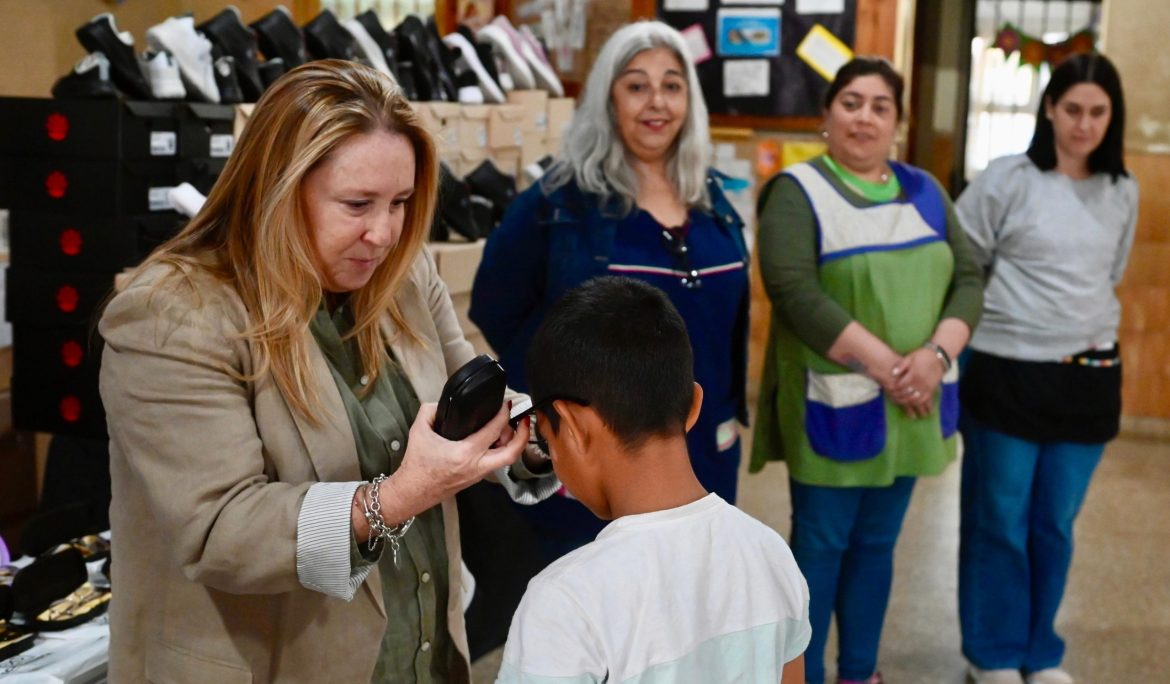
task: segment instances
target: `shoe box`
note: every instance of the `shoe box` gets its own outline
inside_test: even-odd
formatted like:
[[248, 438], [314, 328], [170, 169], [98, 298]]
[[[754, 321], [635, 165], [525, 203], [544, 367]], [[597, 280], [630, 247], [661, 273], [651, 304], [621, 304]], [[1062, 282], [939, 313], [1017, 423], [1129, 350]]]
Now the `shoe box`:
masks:
[[42, 270], [21, 267], [15, 264], [7, 270], [6, 279], [7, 292], [6, 311], [8, 320], [16, 327], [27, 325], [89, 325], [96, 323], [95, 316], [100, 306], [112, 292], [115, 273], [97, 273]]
[[206, 194], [226, 162], [222, 159], [175, 159], [164, 161], [156, 160], [35, 157], [0, 157], [0, 206], [15, 210], [31, 210], [62, 214], [79, 214], [91, 216], [117, 216], [172, 211], [166, 192], [181, 182], [189, 182]]
[[448, 102], [420, 102], [411, 104], [421, 120], [422, 124], [434, 137], [440, 159], [451, 161], [457, 155], [460, 143], [459, 136], [459, 124], [462, 105]]
[[90, 437], [103, 437], [106, 433], [105, 416], [100, 397], [98, 380], [102, 340], [90, 324], [34, 327], [13, 326], [12, 414], [14, 426], [22, 430]]
[[10, 215], [9, 228], [10, 251], [16, 264], [22, 269], [74, 272], [102, 272], [122, 269], [137, 264], [155, 248], [177, 233], [186, 222], [185, 217], [173, 211], [117, 217], [93, 217], [83, 214], [61, 214], [29, 210], [13, 210]]
[[57, 158], [141, 160], [163, 160], [179, 158], [227, 157], [234, 145], [233, 124], [235, 113], [233, 106], [195, 103], [139, 102], [112, 100], [72, 100], [37, 98], [0, 97], [0, 156], [29, 158], [49, 156]]
[[202, 103], [178, 103], [180, 125], [179, 156], [185, 159], [225, 159], [229, 157], [234, 148], [236, 110], [234, 106]]
[[548, 92], [543, 90], [514, 90], [507, 93], [507, 99], [508, 103], [520, 106], [524, 113], [521, 126], [523, 142], [538, 139], [543, 140], [547, 134], [548, 118]]
[[7, 271], [7, 318], [13, 325], [13, 417], [16, 428], [93, 437], [105, 436], [95, 355], [88, 353], [102, 305], [112, 293], [116, 274], [140, 262], [154, 247], [173, 236], [186, 221], [170, 207], [166, 191], [184, 181], [208, 193], [234, 148], [235, 110], [232, 106], [163, 102], [82, 101], [0, 97], [0, 206], [10, 210], [11, 267]]
[[[576, 105], [574, 98], [549, 98], [547, 104], [546, 139], [551, 149], [559, 149], [560, 143], [570, 126]], [[555, 139], [556, 145], [552, 145]]]

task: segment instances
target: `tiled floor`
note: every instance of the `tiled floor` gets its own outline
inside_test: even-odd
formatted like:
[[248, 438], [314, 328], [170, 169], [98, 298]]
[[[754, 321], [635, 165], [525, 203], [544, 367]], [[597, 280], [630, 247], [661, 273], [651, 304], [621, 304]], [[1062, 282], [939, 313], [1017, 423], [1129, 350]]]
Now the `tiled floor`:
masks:
[[[1096, 474], [1077, 526], [1077, 548], [1065, 602], [1058, 617], [1058, 628], [1069, 644], [1064, 666], [1083, 684], [1127, 684], [1146, 681], [1170, 681], [1170, 443], [1121, 438], [1110, 445]], [[964, 662], [960, 653], [956, 597], [959, 469], [956, 463], [941, 477], [922, 480], [916, 490], [897, 552], [894, 589], [883, 638], [879, 667], [890, 684], [963, 684]], [[741, 475], [740, 507], [787, 536], [790, 512], [784, 467], [774, 464], [758, 475]], [[474, 663], [475, 682], [493, 681], [501, 653], [497, 650]], [[830, 642], [829, 668], [832, 673], [834, 658]]]

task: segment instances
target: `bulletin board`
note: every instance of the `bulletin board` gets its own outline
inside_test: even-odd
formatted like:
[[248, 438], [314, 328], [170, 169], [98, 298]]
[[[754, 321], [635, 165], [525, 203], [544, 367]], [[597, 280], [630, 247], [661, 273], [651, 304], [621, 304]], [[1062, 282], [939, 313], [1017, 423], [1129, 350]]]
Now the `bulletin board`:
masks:
[[835, 70], [851, 56], [856, 34], [857, 0], [656, 0], [656, 17], [681, 31], [692, 53], [713, 124], [804, 129], [818, 125], [823, 95]]

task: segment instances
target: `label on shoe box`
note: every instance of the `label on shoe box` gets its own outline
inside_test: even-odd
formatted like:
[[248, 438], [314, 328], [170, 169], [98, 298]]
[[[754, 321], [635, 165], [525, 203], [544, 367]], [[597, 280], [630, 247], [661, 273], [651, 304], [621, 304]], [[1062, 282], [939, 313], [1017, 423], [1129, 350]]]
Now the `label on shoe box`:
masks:
[[214, 158], [224, 158], [229, 157], [234, 148], [234, 136], [230, 134], [213, 134], [210, 139], [210, 156]]
[[150, 152], [151, 156], [173, 156], [177, 154], [178, 146], [178, 141], [177, 134], [172, 131], [157, 131], [150, 134]]
[[153, 187], [148, 189], [148, 205], [149, 211], [163, 211], [175, 209], [169, 201], [168, 194], [172, 187]]

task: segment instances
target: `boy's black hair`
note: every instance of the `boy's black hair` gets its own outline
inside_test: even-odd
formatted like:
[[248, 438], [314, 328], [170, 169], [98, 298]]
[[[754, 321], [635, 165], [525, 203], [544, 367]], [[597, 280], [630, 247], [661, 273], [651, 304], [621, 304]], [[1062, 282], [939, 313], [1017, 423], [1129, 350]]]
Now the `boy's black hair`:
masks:
[[829, 109], [837, 95], [856, 78], [872, 75], [879, 76], [892, 91], [897, 113], [898, 121], [902, 119], [904, 112], [903, 98], [904, 88], [904, 79], [887, 59], [879, 57], [871, 57], [861, 56], [853, 58], [839, 69], [824, 96], [823, 105], [825, 111]]
[[1101, 53], [1073, 55], [1061, 62], [1053, 71], [1040, 102], [1033, 138], [1026, 154], [1038, 168], [1048, 171], [1055, 168], [1057, 161], [1054, 128], [1046, 113], [1046, 103], [1054, 107], [1069, 89], [1080, 83], [1094, 83], [1103, 89], [1111, 101], [1111, 119], [1101, 143], [1088, 157], [1089, 173], [1109, 173], [1115, 183], [1119, 176], [1128, 176], [1124, 161], [1124, 133], [1126, 116], [1124, 98], [1120, 77], [1113, 64]]
[[685, 324], [664, 292], [644, 282], [625, 277], [605, 276], [594, 278], [566, 293], [551, 307], [531, 342], [526, 361], [529, 388], [534, 404], [542, 407], [554, 435], [559, 428], [559, 416], [547, 402], [556, 397], [587, 401], [626, 448], [637, 449], [648, 437], [684, 433], [693, 397], [693, 354]]

